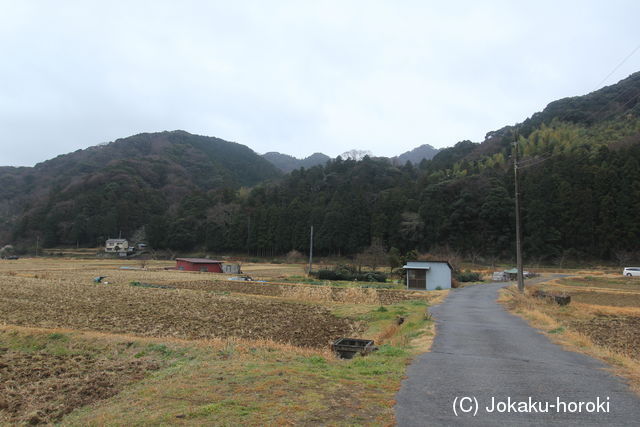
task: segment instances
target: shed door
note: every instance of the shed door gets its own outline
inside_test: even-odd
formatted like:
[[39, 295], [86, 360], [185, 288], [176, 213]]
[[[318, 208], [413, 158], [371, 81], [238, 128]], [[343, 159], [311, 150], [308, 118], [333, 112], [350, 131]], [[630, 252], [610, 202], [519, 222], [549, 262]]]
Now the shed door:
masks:
[[426, 274], [427, 270], [408, 270], [407, 275], [408, 273], [408, 285], [409, 289], [419, 289], [423, 290], [427, 288], [426, 283]]

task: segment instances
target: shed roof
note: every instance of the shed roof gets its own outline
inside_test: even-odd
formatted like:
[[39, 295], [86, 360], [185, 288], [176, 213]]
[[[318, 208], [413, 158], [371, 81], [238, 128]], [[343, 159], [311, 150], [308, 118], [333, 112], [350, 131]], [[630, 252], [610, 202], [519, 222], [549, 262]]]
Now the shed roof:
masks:
[[512, 274], [516, 274], [518, 273], [518, 269], [516, 268], [512, 268], [514, 269], [506, 270], [505, 269], [504, 273]]
[[431, 264], [447, 264], [450, 269], [453, 270], [453, 268], [449, 262], [447, 261], [425, 261], [423, 262], [407, 262], [407, 265], [403, 266], [404, 269], [420, 269], [427, 270], [431, 269]]
[[176, 258], [176, 261], [184, 261], [192, 263], [203, 264], [221, 264], [224, 262], [203, 258]]
[[123, 239], [120, 238], [116, 239], [108, 239], [107, 238], [106, 243], [122, 243], [127, 242], [127, 239]]

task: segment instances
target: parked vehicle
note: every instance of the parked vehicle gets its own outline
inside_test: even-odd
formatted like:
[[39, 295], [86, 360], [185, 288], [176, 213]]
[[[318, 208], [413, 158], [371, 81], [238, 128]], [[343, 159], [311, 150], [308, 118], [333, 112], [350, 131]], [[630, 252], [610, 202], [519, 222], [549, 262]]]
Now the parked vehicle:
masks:
[[622, 274], [628, 277], [636, 276], [640, 276], [640, 267], [625, 267]]

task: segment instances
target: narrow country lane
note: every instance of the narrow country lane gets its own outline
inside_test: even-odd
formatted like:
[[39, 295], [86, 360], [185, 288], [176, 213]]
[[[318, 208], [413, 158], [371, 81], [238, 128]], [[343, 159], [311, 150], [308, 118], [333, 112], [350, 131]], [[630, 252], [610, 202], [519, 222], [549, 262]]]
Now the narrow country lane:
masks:
[[[623, 380], [612, 374], [604, 363], [587, 356], [565, 350], [531, 327], [523, 320], [507, 312], [495, 301], [504, 282], [452, 290], [445, 302], [431, 310], [437, 324], [437, 335], [431, 351], [416, 358], [408, 369], [407, 375], [397, 396], [396, 413], [398, 426], [479, 425], [590, 425], [625, 426], [640, 425], [640, 398], [631, 392]], [[528, 401], [530, 396], [534, 402], [549, 402], [549, 413], [530, 413], [512, 412], [490, 412], [493, 401]], [[601, 413], [588, 413], [594, 406], [583, 406], [581, 413], [565, 413], [563, 403], [568, 405], [567, 410], [573, 409], [573, 402], [597, 402], [604, 403], [609, 397], [609, 413], [603, 413], [604, 405], [600, 405]], [[472, 409], [472, 413], [466, 414], [457, 406], [459, 417], [455, 415], [453, 406], [456, 398], [463, 409]], [[478, 403], [477, 416], [473, 416], [476, 399]], [[545, 407], [535, 405], [527, 407], [540, 410]], [[550, 405], [557, 405], [560, 399], [560, 411]]]

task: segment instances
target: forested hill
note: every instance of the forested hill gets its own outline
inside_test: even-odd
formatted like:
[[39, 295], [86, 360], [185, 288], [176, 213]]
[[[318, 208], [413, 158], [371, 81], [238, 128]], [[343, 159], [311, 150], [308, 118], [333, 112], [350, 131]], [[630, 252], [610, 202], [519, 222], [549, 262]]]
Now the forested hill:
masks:
[[[528, 140], [526, 155], [534, 155], [553, 149], [555, 155], [568, 145], [611, 146], [632, 142], [637, 134], [634, 130], [635, 119], [640, 115], [640, 72], [636, 72], [616, 84], [608, 86], [583, 96], [568, 97], [552, 102], [541, 112], [537, 112], [516, 126], [507, 126], [495, 131], [488, 132], [482, 144], [472, 144], [468, 141], [464, 141], [464, 156], [459, 149], [449, 149], [450, 155], [452, 151], [456, 161], [463, 158], [472, 161], [508, 151], [508, 147], [513, 141], [516, 130], [519, 136]], [[550, 133], [549, 127], [558, 131], [548, 147], [543, 136]], [[441, 167], [445, 164], [440, 162], [436, 167]], [[561, 135], [565, 131], [569, 132]]]
[[282, 176], [277, 169], [246, 146], [216, 138], [194, 135], [181, 131], [141, 134], [59, 156], [30, 168], [0, 168], [0, 225], [4, 237], [20, 241], [38, 235], [49, 245], [69, 244], [75, 241], [88, 245], [103, 237], [132, 232], [146, 222], [152, 214], [163, 213], [176, 207], [184, 197], [194, 192], [233, 191]]
[[24, 200], [14, 194], [1, 209], [16, 212], [14, 201], [22, 201], [22, 220], [8, 224], [14, 240], [24, 245], [34, 241], [36, 235], [44, 236], [47, 244], [91, 244], [121, 230], [126, 237], [144, 226], [150, 245], [178, 250], [202, 249], [218, 253], [282, 254], [294, 249], [307, 252], [309, 226], [315, 225], [316, 253], [352, 255], [378, 241], [386, 249], [429, 251], [455, 251], [468, 258], [512, 259], [514, 243], [512, 147], [516, 139], [522, 156], [521, 183], [525, 254], [526, 260], [608, 259], [625, 257], [640, 250], [640, 72], [622, 81], [591, 94], [557, 101], [519, 124], [488, 133], [483, 143], [463, 141], [418, 164], [395, 165], [387, 159], [331, 160], [327, 164], [293, 171], [278, 181], [263, 182], [248, 190], [238, 188], [278, 174], [263, 158], [225, 170], [232, 162], [211, 169], [201, 168], [198, 160], [211, 158], [194, 149], [193, 161], [172, 162], [166, 159], [177, 155], [168, 143], [157, 156], [145, 156], [146, 167], [137, 167], [131, 157], [95, 173], [84, 162], [73, 162], [67, 179], [47, 186], [35, 174], [23, 169], [0, 172], [2, 180], [18, 180], [17, 191], [38, 201]]
[[[185, 208], [180, 215], [157, 216], [148, 229], [151, 244], [181, 249], [176, 243], [176, 236], [187, 234], [183, 249], [195, 244], [213, 252], [240, 251], [255, 254], [281, 254], [293, 249], [307, 251], [309, 226], [315, 225], [315, 250], [321, 254], [356, 254], [377, 240], [388, 250], [393, 247], [402, 251], [455, 251], [468, 258], [511, 259], [514, 252], [514, 219], [512, 143], [517, 138], [522, 158], [522, 193], [525, 251], [527, 261], [555, 261], [622, 258], [640, 250], [640, 222], [637, 218], [640, 198], [640, 73], [587, 96], [559, 100], [521, 124], [488, 133], [484, 143], [463, 141], [438, 153], [432, 160], [395, 167], [389, 160], [366, 158], [361, 161], [335, 159], [322, 166], [294, 171], [277, 184], [259, 185], [247, 195], [240, 195], [214, 207], [212, 211]], [[198, 198], [200, 206], [211, 206], [211, 200]], [[173, 232], [165, 233], [175, 225], [182, 224]], [[589, 114], [577, 114], [583, 107]]]

